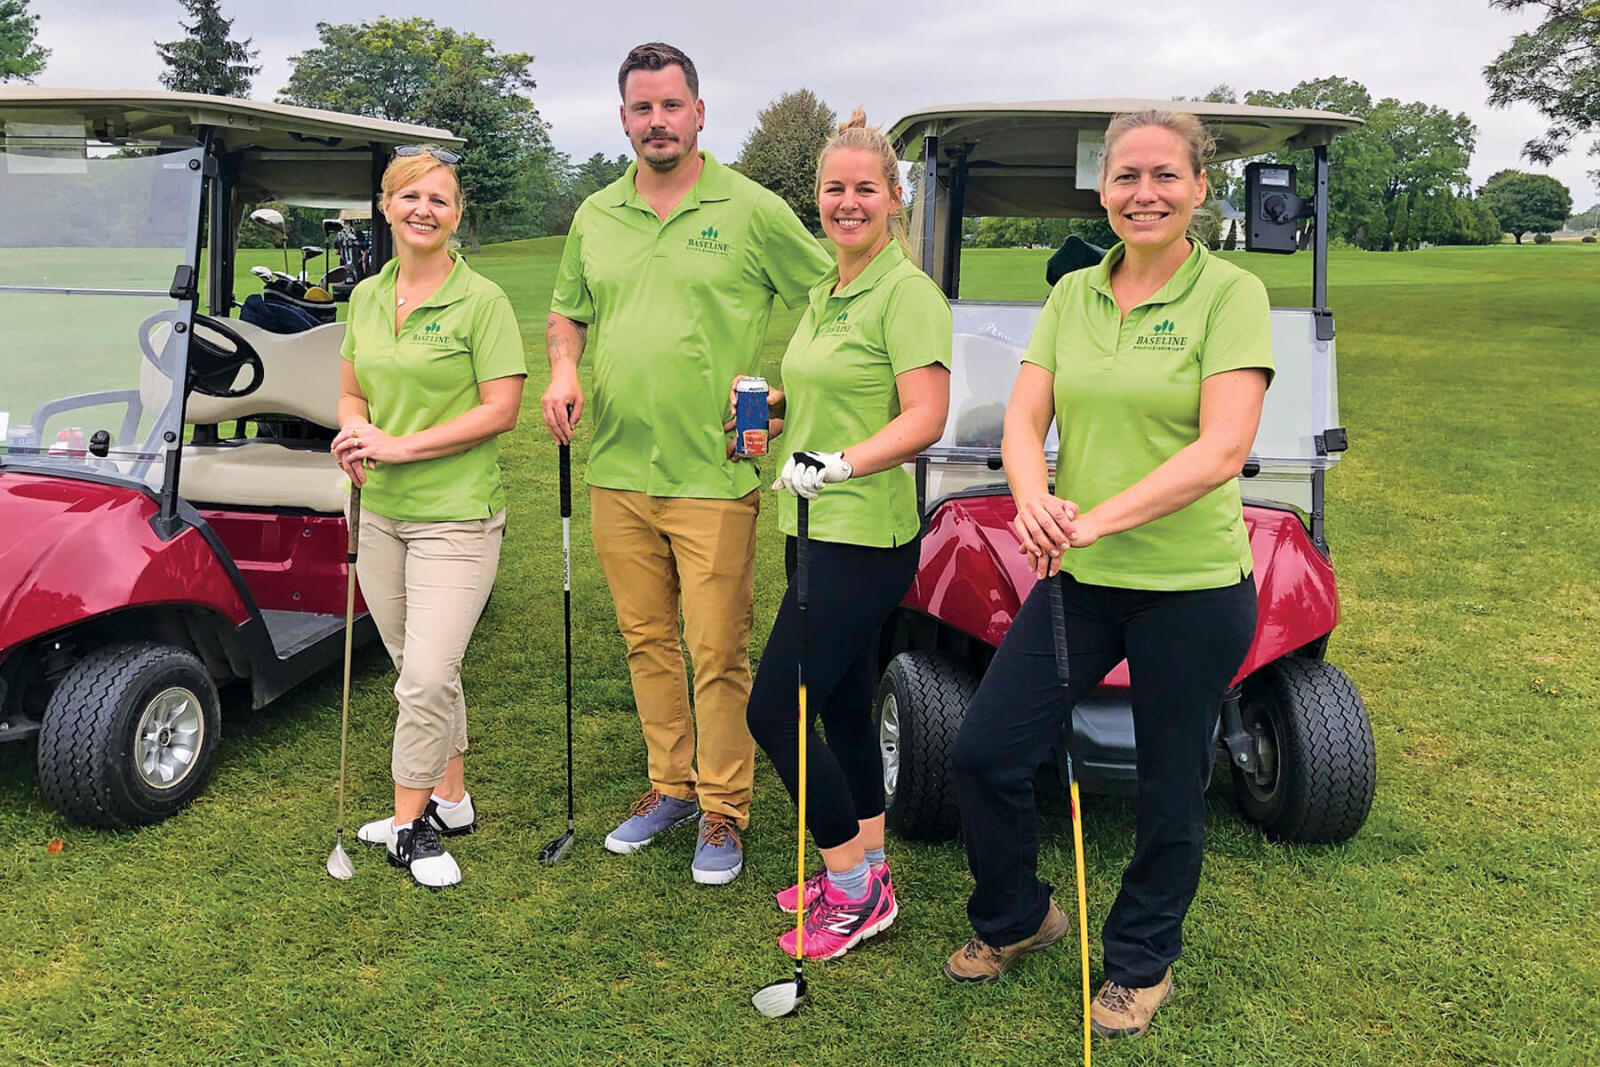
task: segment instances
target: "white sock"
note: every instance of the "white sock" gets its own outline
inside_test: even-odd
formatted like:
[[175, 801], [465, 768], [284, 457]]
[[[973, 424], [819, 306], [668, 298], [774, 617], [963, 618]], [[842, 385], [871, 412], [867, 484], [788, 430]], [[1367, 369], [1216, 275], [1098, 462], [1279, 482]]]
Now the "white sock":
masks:
[[450, 810], [456, 807], [467, 799], [467, 794], [464, 792], [461, 800], [453, 802], [444, 800], [436, 793], [431, 793], [431, 798], [437, 805], [440, 809]]

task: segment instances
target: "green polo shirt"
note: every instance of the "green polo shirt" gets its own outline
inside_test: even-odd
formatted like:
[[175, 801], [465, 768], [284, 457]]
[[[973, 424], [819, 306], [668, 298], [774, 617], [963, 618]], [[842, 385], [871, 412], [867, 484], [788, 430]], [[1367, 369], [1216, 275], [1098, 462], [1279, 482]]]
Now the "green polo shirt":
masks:
[[[399, 437], [445, 423], [480, 404], [479, 382], [526, 374], [521, 336], [510, 303], [499, 286], [473, 272], [459, 254], [443, 285], [407, 315], [397, 335], [395, 331], [397, 260], [391, 259], [378, 274], [361, 282], [351, 294], [347, 328], [340, 354], [352, 362], [374, 426]], [[444, 521], [488, 518], [506, 506], [498, 461], [498, 438], [492, 438], [457, 454], [401, 464], [378, 464], [370, 470], [362, 494], [362, 506], [378, 514], [400, 521]]]
[[[1199, 435], [1200, 382], [1210, 375], [1246, 367], [1273, 371], [1268, 297], [1259, 278], [1192, 243], [1191, 254], [1166, 285], [1122, 317], [1110, 286], [1110, 272], [1125, 250], [1116, 244], [1098, 266], [1068, 274], [1052, 290], [1023, 359], [1054, 373], [1055, 410], [1060, 439], [1056, 494], [1087, 510], [1139, 481]], [[1154, 590], [1212, 589], [1236, 583], [1252, 572], [1252, 560], [1243, 520], [1238, 482], [1234, 478], [1179, 511], [1064, 554], [1062, 566], [1078, 580], [1090, 584]]]
[[[950, 365], [952, 345], [952, 318], [948, 302], [934, 282], [907, 258], [897, 242], [891, 241], [839, 293], [832, 292], [840, 277], [834, 266], [810, 292], [808, 305], [782, 360], [786, 404], [785, 433], [779, 440], [784, 455], [803, 450], [839, 451], [873, 436], [901, 412], [895, 376], [930, 364]], [[892, 469], [827, 486], [809, 508], [808, 536], [821, 540], [874, 547], [899, 547], [915, 537], [920, 526], [914, 481], [901, 465]], [[780, 529], [792, 536], [797, 533], [797, 504], [792, 494], [780, 494]]]
[[660, 496], [736, 499], [758, 488], [754, 464], [728, 459], [723, 429], [730, 384], [737, 374], [758, 374], [758, 358], [774, 296], [796, 308], [828, 265], [828, 256], [779, 197], [703, 153], [704, 165], [696, 184], [663, 222], [639, 195], [634, 184], [637, 162], [616, 182], [585, 199], [574, 217], [557, 276], [550, 310], [589, 327], [587, 347], [595, 365], [591, 405], [595, 428], [586, 471], [587, 484]]

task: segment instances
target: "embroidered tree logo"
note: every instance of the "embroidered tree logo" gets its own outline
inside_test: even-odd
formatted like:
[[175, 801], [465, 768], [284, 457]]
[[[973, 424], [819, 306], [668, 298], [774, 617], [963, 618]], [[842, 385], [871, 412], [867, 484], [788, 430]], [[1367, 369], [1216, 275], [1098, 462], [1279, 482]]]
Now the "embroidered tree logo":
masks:
[[1169, 320], [1165, 320], [1153, 328], [1155, 329], [1152, 331], [1158, 334], [1171, 333], [1175, 328], [1173, 323]]
[[709, 226], [701, 232], [701, 237], [708, 240], [717, 240], [719, 237], [718, 231], [713, 227]]

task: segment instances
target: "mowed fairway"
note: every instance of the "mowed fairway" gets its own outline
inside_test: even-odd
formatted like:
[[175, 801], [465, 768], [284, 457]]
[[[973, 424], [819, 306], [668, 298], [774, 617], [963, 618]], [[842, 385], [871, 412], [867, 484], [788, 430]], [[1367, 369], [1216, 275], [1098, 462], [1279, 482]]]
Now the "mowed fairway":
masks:
[[[743, 876], [724, 889], [689, 882], [692, 833], [682, 830], [632, 858], [609, 856], [599, 842], [646, 783], [621, 639], [589, 544], [587, 498], [577, 494], [574, 540], [579, 843], [557, 869], [534, 864], [536, 849], [563, 828], [561, 562], [555, 451], [537, 413], [544, 382], [543, 321], [562, 241], [558, 237], [485, 249], [472, 263], [506, 287], [521, 316], [531, 370], [523, 424], [505, 444], [512, 511], [498, 585], [465, 665], [472, 720], [471, 788], [483, 815], [481, 832], [452, 846], [466, 873], [463, 887], [432, 895], [354, 844], [357, 878], [338, 884], [321, 867], [333, 841], [339, 678], [335, 669], [260, 714], [233, 702], [213, 782], [193, 808], [160, 826], [123, 834], [84, 832], [44, 809], [33, 777], [31, 745], [0, 745], [0, 1062], [30, 1064], [1061, 1064], [1079, 1055], [1078, 960], [1071, 939], [986, 988], [955, 987], [938, 970], [965, 938], [966, 866], [960, 846], [889, 845], [902, 911], [893, 929], [840, 961], [807, 967], [814, 999], [798, 1018], [768, 1022], [750, 1008], [750, 993], [790, 972], [775, 943], [786, 923], [769, 896], [793, 879], [793, 813], [763, 759]], [[1146, 1040], [1095, 1047], [1100, 1064], [1577, 1065], [1600, 1062], [1600, 658], [1594, 439], [1600, 364], [1595, 315], [1600, 253], [1577, 244], [1333, 256], [1343, 417], [1352, 447], [1329, 480], [1329, 528], [1345, 614], [1328, 655], [1350, 673], [1370, 708], [1379, 749], [1379, 796], [1365, 830], [1343, 847], [1276, 847], [1236, 818], [1226, 782], [1211, 794], [1205, 875], [1190, 918], [1176, 996]], [[357, 662], [351, 758], [352, 824], [387, 810], [392, 675], [380, 651]], [[1132, 803], [1085, 799], [1091, 928], [1104, 919], [1131, 848]], [[969, 252], [967, 295], [1042, 300], [1044, 252]], [[1047, 825], [1040, 867], [1070, 908], [1072, 873], [1067, 813], [1057, 788], [1040, 784]], [[1238, 256], [1286, 303], [1307, 302], [1310, 257]], [[763, 517], [756, 625], [759, 647], [781, 589], [781, 546], [769, 508]], [[771, 376], [797, 314], [775, 312], [764, 357]], [[574, 453], [580, 471], [590, 430], [586, 420]]]

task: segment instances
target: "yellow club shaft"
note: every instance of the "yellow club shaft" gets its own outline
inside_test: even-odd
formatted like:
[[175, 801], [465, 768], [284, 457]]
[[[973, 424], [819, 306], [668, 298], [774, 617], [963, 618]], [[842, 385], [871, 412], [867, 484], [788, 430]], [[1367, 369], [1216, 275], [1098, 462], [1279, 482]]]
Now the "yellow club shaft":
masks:
[[1079, 788], [1075, 778], [1071, 783], [1072, 824], [1077, 882], [1077, 903], [1080, 945], [1083, 1025], [1084, 1059], [1085, 1067], [1089, 1067], [1091, 1060], [1090, 987], [1089, 958], [1084, 854]]

